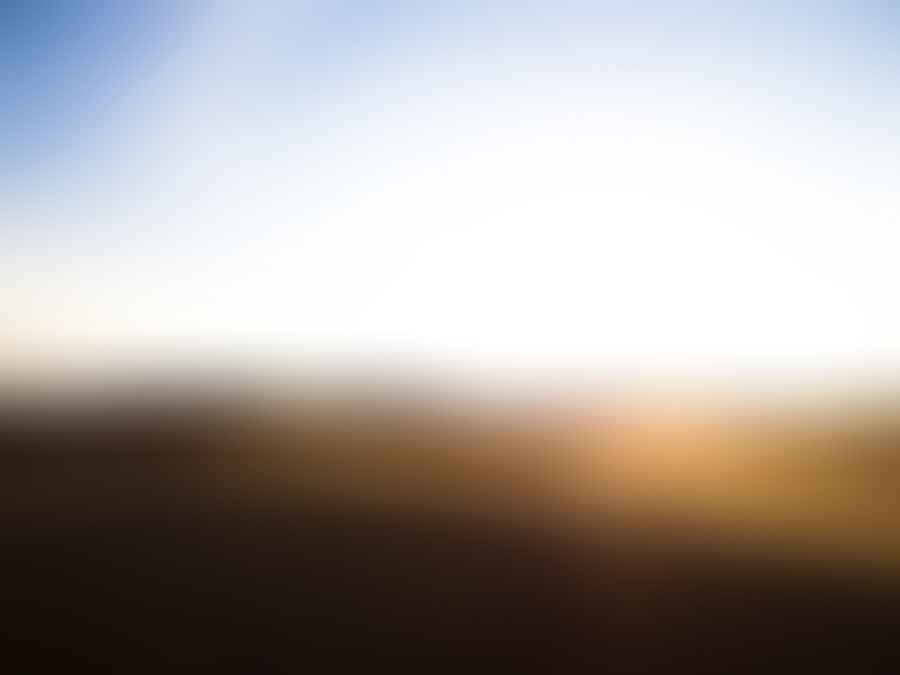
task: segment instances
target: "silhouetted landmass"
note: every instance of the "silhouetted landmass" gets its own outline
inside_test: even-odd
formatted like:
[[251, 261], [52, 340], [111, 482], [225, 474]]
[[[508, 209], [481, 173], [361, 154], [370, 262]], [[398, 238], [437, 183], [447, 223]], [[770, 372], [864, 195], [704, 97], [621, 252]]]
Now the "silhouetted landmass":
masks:
[[570, 528], [538, 515], [553, 506], [564, 481], [554, 479], [556, 430], [550, 423], [463, 420], [441, 409], [370, 405], [269, 407], [200, 395], [116, 397], [84, 404], [8, 406], [0, 424], [4, 583], [1, 653], [10, 673], [334, 672], [387, 667], [405, 672], [458, 671], [665, 673], [798, 672], [828, 666], [850, 673], [892, 672], [900, 603], [889, 587], [850, 583], [810, 569], [808, 573], [716, 550], [687, 534], [634, 526], [610, 519]]

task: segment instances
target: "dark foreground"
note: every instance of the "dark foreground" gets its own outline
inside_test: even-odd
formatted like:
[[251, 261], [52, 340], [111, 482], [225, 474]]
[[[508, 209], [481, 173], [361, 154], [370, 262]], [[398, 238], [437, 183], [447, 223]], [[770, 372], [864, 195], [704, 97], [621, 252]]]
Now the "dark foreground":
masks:
[[576, 542], [532, 531], [482, 530], [470, 526], [368, 515], [230, 514], [219, 512], [123, 514], [104, 522], [30, 525], [5, 529], [2, 574], [4, 580], [3, 658], [13, 672], [297, 672], [330, 672], [349, 665], [426, 670], [447, 665], [469, 669], [510, 667], [516, 672], [576, 672], [596, 667], [602, 672], [732, 672], [741, 666], [759, 672], [841, 666], [847, 672], [890, 672], [900, 621], [897, 602], [881, 593], [843, 588], [833, 582], [720, 563], [666, 559], [645, 547], [640, 555], [612, 535]]
[[[855, 674], [896, 672], [893, 658], [900, 650], [900, 600], [887, 588], [746, 560], [687, 543], [687, 537], [602, 525], [567, 532], [522, 520], [518, 525], [397, 508], [234, 498], [199, 488], [212, 483], [208, 451], [189, 461], [186, 449], [163, 437], [150, 454], [115, 449], [77, 454], [44, 448], [20, 435], [8, 442], [2, 460], [4, 492], [0, 658], [7, 673], [171, 673], [366, 672], [380, 670], [421, 673], [450, 668], [457, 672], [652, 673], [815, 672], [822, 668]], [[50, 445], [65, 445], [72, 437], [58, 432]]]

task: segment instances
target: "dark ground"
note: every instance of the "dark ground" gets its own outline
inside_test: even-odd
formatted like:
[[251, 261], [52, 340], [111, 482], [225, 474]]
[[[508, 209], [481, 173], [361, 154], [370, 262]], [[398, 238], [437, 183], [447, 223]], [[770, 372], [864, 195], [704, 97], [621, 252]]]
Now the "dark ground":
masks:
[[213, 449], [189, 455], [165, 437], [132, 436], [154, 450], [90, 449], [88, 442], [78, 454], [51, 449], [75, 441], [59, 426], [43, 446], [33, 437], [7, 433], [0, 468], [7, 499], [2, 516], [0, 663], [5, 673], [222, 673], [402, 671], [663, 673], [814, 672], [824, 668], [851, 673], [898, 673], [892, 657], [900, 651], [900, 598], [889, 591], [719, 555], [656, 535], [606, 528], [578, 533], [368, 508], [331, 508], [212, 498], [179, 478], [208, 471]]

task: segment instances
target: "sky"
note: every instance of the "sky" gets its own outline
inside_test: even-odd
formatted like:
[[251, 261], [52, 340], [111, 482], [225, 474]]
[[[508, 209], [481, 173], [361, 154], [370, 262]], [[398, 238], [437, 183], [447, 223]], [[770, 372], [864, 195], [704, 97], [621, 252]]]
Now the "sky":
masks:
[[900, 214], [900, 12], [888, 2], [469, 2], [226, 0], [35, 0], [0, 5], [0, 373], [92, 372], [164, 362], [427, 364], [486, 372], [812, 371], [858, 368], [900, 372], [898, 221]]

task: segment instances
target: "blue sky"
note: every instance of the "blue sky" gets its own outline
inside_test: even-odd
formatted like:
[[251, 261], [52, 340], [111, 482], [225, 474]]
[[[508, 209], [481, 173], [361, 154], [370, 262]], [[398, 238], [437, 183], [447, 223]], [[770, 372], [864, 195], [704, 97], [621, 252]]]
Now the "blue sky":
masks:
[[701, 3], [521, 2], [156, 2], [45, 1], [0, 3], [0, 150], [0, 296], [9, 329], [0, 344], [10, 363], [89, 364], [219, 354], [226, 358], [306, 361], [405, 358], [500, 369], [776, 365], [900, 365], [900, 320], [889, 311], [900, 277], [894, 270], [900, 179], [899, 11], [888, 2]]

